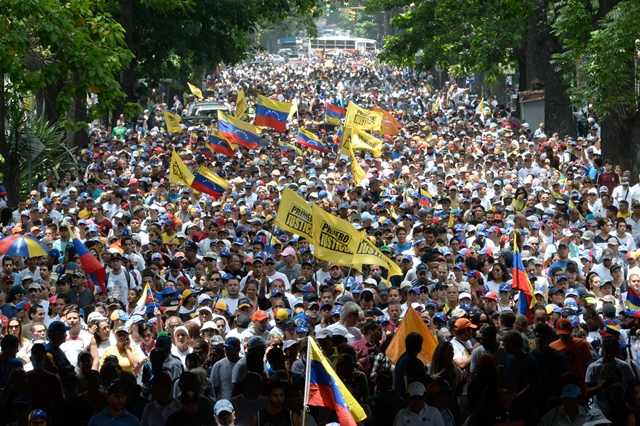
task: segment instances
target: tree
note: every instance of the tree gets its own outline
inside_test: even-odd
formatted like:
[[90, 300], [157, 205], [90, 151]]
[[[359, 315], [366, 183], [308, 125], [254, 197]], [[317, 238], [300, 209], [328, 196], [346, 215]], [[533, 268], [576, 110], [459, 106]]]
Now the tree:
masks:
[[[0, 70], [4, 77], [0, 84], [0, 157], [10, 159], [9, 129], [7, 120], [9, 109], [19, 107], [27, 95], [42, 93], [49, 97], [39, 99], [46, 103], [44, 114], [55, 115], [64, 129], [74, 129], [86, 126], [86, 122], [77, 122], [65, 115], [77, 100], [85, 101], [89, 93], [98, 93], [101, 101], [88, 108], [88, 117], [92, 118], [106, 113], [115, 102], [125, 98], [116, 77], [117, 73], [125, 67], [132, 56], [123, 43], [123, 29], [103, 10], [104, 2], [87, 0], [69, 0], [62, 2], [55, 0], [11, 0], [0, 4]], [[4, 174], [8, 195], [9, 205], [16, 205], [19, 188], [19, 162], [5, 161], [0, 167], [0, 171]]]
[[202, 73], [196, 74], [194, 70], [210, 70], [222, 63], [235, 64], [248, 57], [258, 46], [257, 40], [261, 26], [277, 23], [289, 18], [295, 18], [309, 25], [313, 24], [309, 17], [320, 16], [323, 11], [318, 0], [290, 0], [246, 1], [242, 0], [192, 1], [180, 0], [176, 1], [123, 0], [116, 4], [119, 8], [112, 11], [126, 30], [127, 45], [136, 58], [122, 75], [121, 84], [130, 102], [137, 101], [135, 89], [137, 79], [145, 79], [151, 85], [156, 85], [165, 78], [174, 78], [184, 82], [188, 77], [200, 81], [203, 77]]
[[582, 109], [589, 108], [593, 113], [602, 115], [602, 152], [604, 156], [612, 159], [624, 169], [632, 171], [631, 177], [634, 181], [640, 172], [640, 114], [638, 110], [638, 83], [640, 76], [638, 65], [638, 34], [640, 30], [640, 4], [634, 0], [612, 0], [595, 3], [581, 0], [565, 0], [557, 3], [553, 11], [554, 17], [553, 30], [563, 44], [564, 51], [554, 56], [557, 71], [564, 76], [572, 103]]
[[[551, 61], [551, 55], [561, 51], [561, 45], [551, 31], [552, 17], [547, 13], [551, 1], [534, 0], [372, 0], [369, 8], [390, 10], [397, 9], [404, 11], [392, 19], [392, 25], [402, 32], [397, 35], [387, 37], [383, 56], [393, 63], [427, 70], [436, 64], [458, 76], [484, 72], [488, 84], [495, 83], [503, 75], [502, 66], [517, 64], [520, 76], [519, 90], [545, 89], [545, 121], [547, 128], [554, 129], [562, 134], [575, 135], [575, 127], [569, 100], [565, 93], [562, 76], [555, 71]], [[421, 52], [422, 61], [417, 64], [416, 55]]]

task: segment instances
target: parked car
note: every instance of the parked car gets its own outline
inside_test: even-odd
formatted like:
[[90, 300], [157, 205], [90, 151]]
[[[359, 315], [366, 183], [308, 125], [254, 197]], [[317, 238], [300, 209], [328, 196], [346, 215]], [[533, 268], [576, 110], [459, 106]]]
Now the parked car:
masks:
[[220, 110], [228, 114], [232, 113], [228, 106], [222, 103], [218, 102], [210, 102], [207, 101], [203, 102], [196, 102], [190, 105], [187, 116], [198, 116], [217, 115], [217, 111]]

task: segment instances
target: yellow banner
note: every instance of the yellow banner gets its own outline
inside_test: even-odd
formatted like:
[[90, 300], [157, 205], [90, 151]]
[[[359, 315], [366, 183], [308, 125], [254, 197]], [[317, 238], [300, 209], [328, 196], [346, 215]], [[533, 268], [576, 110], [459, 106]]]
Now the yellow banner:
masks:
[[237, 118], [242, 119], [246, 111], [247, 107], [244, 91], [243, 89], [240, 89], [238, 93], [237, 100], [236, 99], [235, 117]]
[[304, 237], [309, 241], [313, 241], [312, 232], [312, 210], [306, 200], [289, 188], [285, 188], [282, 195], [278, 209], [278, 213], [275, 219], [275, 224], [285, 230]]
[[187, 83], [193, 95], [200, 99], [203, 99], [203, 95], [201, 90], [194, 85], [188, 82]]
[[194, 176], [185, 165], [180, 157], [174, 149], [172, 153], [170, 169], [170, 174], [169, 183], [182, 184], [190, 187], [192, 182], [193, 182]]
[[367, 238], [363, 237], [359, 243], [353, 258], [353, 262], [354, 268], [361, 270], [361, 268], [356, 268], [356, 264], [360, 266], [364, 264], [369, 265], [378, 265], [389, 270], [388, 276], [403, 275], [402, 271], [395, 262], [384, 254]]
[[354, 154], [352, 150], [349, 151], [349, 156], [351, 163], [352, 174], [354, 179], [355, 184], [358, 185], [362, 180], [367, 179], [367, 174], [360, 165]]
[[383, 115], [382, 124], [382, 128], [383, 134], [394, 135], [399, 134], [399, 129], [400, 125], [392, 114], [385, 110], [377, 106], [374, 106], [372, 111], [379, 112]]
[[182, 128], [179, 123], [181, 122], [180, 117], [167, 111], [162, 111], [165, 119], [166, 128], [169, 133], [178, 133], [182, 132]]
[[315, 204], [312, 207], [313, 216], [312, 225], [313, 232], [314, 252], [317, 258], [343, 266], [352, 266], [353, 254], [355, 253], [362, 236], [350, 223], [338, 217], [326, 212]]
[[359, 107], [352, 102], [349, 103], [346, 113], [345, 125], [353, 124], [364, 130], [369, 130], [378, 132], [382, 130], [382, 124], [383, 116], [381, 113], [369, 110]]
[[350, 134], [351, 138], [346, 138], [344, 144], [343, 149], [346, 148], [352, 150], [358, 150], [362, 149], [370, 151], [374, 156], [378, 158], [382, 156], [382, 150], [384, 149], [384, 145], [382, 141], [356, 127], [350, 126], [345, 126], [345, 132], [347, 127], [352, 127]]

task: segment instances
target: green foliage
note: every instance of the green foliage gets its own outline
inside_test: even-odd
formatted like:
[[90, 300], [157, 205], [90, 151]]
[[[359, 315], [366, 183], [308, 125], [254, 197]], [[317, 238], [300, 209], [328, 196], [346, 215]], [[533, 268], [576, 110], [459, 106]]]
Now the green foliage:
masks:
[[0, 71], [9, 81], [5, 91], [9, 101], [19, 99], [31, 92], [52, 85], [59, 85], [60, 91], [56, 100], [58, 110], [63, 113], [69, 110], [75, 99], [84, 99], [89, 92], [100, 93], [100, 103], [91, 108], [90, 117], [106, 113], [110, 106], [124, 97], [117, 79], [118, 73], [132, 60], [132, 53], [125, 48], [123, 28], [103, 9], [104, 1], [70, 0], [63, 2], [55, 0], [9, 0], [0, 3]]
[[[77, 167], [76, 157], [73, 151], [68, 149], [65, 142], [66, 134], [60, 123], [50, 123], [43, 117], [37, 117], [27, 114], [20, 104], [13, 102], [8, 112], [5, 123], [6, 129], [6, 138], [8, 150], [7, 154], [9, 159], [17, 164], [19, 172], [17, 183], [17, 188], [22, 199], [26, 198], [30, 190], [28, 176], [31, 168], [33, 183], [43, 180], [47, 174], [52, 173], [58, 177], [58, 170], [67, 170], [72, 167]], [[40, 143], [33, 143], [34, 138]], [[35, 147], [45, 148], [40, 150]]]
[[640, 76], [637, 64], [637, 35], [640, 31], [640, 3], [635, 0], [626, 0], [620, 1], [608, 11], [598, 10], [591, 1], [571, 0], [564, 0], [556, 4], [553, 26], [554, 32], [566, 46], [566, 50], [562, 53], [555, 55], [554, 60], [558, 72], [562, 72], [569, 89], [569, 94], [573, 102], [580, 107], [593, 103], [602, 114], [609, 114], [617, 120], [627, 118], [636, 111], [638, 98], [634, 85]]
[[153, 85], [167, 77], [173, 77], [182, 80], [193, 74], [194, 70], [211, 68], [221, 63], [235, 64], [248, 57], [257, 47], [256, 36], [261, 28], [290, 19], [295, 19], [298, 24], [304, 24], [312, 34], [313, 18], [322, 15], [321, 3], [316, 0], [272, 0], [268, 1], [254, 0], [178, 1], [176, 7], [157, 8], [154, 2], [133, 0], [133, 16], [146, 18], [134, 20], [131, 48], [136, 57], [136, 73], [138, 78], [145, 78]]
[[[499, 64], [513, 63], [515, 59], [514, 49], [523, 46], [527, 34], [528, 20], [532, 17], [533, 9], [531, 2], [523, 0], [372, 0], [367, 7], [372, 10], [391, 10], [403, 7], [406, 11], [392, 18], [392, 25], [402, 32], [398, 35], [387, 37], [382, 57], [393, 64], [428, 69], [437, 64], [458, 76], [468, 75], [475, 72], [486, 72], [489, 80], [495, 79], [503, 74]], [[416, 58], [419, 53], [422, 59], [419, 63]]]

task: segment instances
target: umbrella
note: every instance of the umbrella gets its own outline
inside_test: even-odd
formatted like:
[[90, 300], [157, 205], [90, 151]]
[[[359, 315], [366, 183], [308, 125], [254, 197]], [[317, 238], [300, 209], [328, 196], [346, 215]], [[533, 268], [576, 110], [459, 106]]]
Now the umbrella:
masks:
[[14, 235], [0, 239], [0, 253], [11, 256], [19, 256], [28, 258], [33, 257], [47, 256], [48, 250], [41, 242], [34, 238], [26, 236]]

